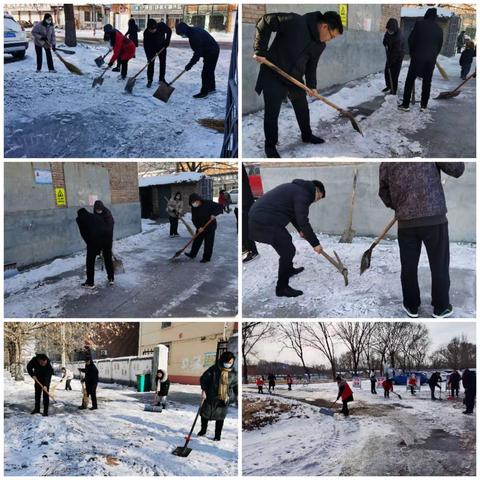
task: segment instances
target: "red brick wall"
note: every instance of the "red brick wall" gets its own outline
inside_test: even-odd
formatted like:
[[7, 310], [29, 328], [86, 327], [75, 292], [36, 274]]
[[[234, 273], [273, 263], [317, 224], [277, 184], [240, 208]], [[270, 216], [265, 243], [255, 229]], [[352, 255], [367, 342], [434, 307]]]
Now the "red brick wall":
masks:
[[108, 170], [110, 178], [111, 198], [111, 203], [130, 203], [139, 201], [139, 196], [138, 175], [137, 164], [133, 162], [107, 162], [103, 164]]
[[266, 4], [253, 4], [245, 5], [245, 3], [242, 7], [242, 22], [247, 23], [256, 24], [260, 17], [266, 14]]
[[[52, 186], [55, 198], [55, 188], [65, 188], [64, 164], [63, 162], [50, 162], [50, 167], [52, 175], [52, 180], [53, 184]], [[66, 208], [68, 205], [68, 196], [65, 205], [57, 205], [55, 200], [55, 208]], [[66, 197], [68, 192], [65, 192]]]

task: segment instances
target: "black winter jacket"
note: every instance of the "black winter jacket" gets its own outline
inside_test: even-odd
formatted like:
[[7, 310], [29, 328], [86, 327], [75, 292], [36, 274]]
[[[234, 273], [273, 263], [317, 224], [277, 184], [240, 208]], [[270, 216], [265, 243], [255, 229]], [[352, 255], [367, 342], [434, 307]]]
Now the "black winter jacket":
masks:
[[41, 384], [45, 386], [49, 385], [51, 378], [54, 373], [53, 368], [49, 359], [46, 366], [42, 367], [39, 363], [36, 357], [33, 357], [26, 366], [28, 374], [32, 377], [35, 376]]
[[164, 47], [168, 47], [171, 39], [172, 31], [164, 22], [158, 22], [156, 31], [153, 33], [149, 32], [147, 28], [143, 33], [143, 44], [145, 52], [147, 59], [151, 59]]
[[450, 375], [449, 380], [449, 382], [453, 388], [458, 388], [460, 383], [461, 377], [459, 373], [458, 372], [454, 372]]
[[159, 380], [157, 377], [156, 391], [158, 396], [167, 396], [169, 392], [170, 385], [170, 381], [167, 377], [165, 380], [161, 380], [159, 385], [158, 386]]
[[417, 62], [427, 61], [434, 62], [442, 49], [443, 41], [443, 32], [441, 28], [434, 19], [422, 19], [424, 20], [417, 21], [408, 39], [409, 50], [412, 61]]
[[127, 37], [134, 43], [137, 48], [138, 46], [138, 35], [139, 29], [135, 22], [135, 20], [131, 18], [128, 23], [128, 30], [126, 34], [124, 35]]
[[[221, 205], [215, 202], [209, 200], [205, 200], [199, 195], [194, 193], [190, 195], [189, 199], [189, 203], [191, 207], [192, 222], [197, 229], [204, 226], [209, 220], [212, 215], [216, 216], [223, 213], [223, 209]], [[206, 228], [210, 229], [216, 229], [216, 219]], [[192, 203], [198, 200], [202, 201], [200, 207], [193, 207]]]
[[[200, 27], [194, 27], [186, 26], [184, 32], [188, 37], [190, 46], [194, 53], [190, 61], [187, 66], [191, 68], [194, 65], [203, 57], [215, 54], [219, 52], [219, 46], [215, 39], [205, 30]], [[178, 33], [178, 26], [177, 31]]]
[[80, 368], [79, 371], [83, 372], [85, 375], [85, 383], [87, 387], [91, 386], [95, 386], [98, 384], [99, 378], [99, 373], [97, 368], [93, 362], [89, 363], [91, 364], [85, 366], [85, 368]]
[[111, 243], [113, 240], [113, 234], [114, 226], [115, 222], [112, 214], [110, 210], [104, 206], [103, 202], [97, 200], [94, 204], [94, 213], [96, 209], [101, 209], [103, 210], [101, 214], [93, 213], [103, 219], [104, 225], [103, 231], [104, 233], [104, 238], [109, 239]]
[[475, 372], [468, 369], [467, 369], [463, 372], [462, 377], [462, 382], [463, 386], [466, 391], [469, 390], [471, 395], [476, 393], [476, 374]]
[[[305, 78], [305, 83], [310, 89], [315, 89], [317, 85], [316, 71], [320, 56], [325, 48], [325, 43], [320, 41], [317, 26], [317, 18], [321, 16], [321, 12], [313, 12], [303, 15], [292, 13], [273, 13], [264, 15], [257, 23], [254, 44], [254, 51], [256, 55], [265, 57], [274, 64], [301, 82]], [[255, 90], [259, 94], [266, 88], [273, 75], [292, 89], [300, 89], [271, 71], [266, 65], [261, 65]], [[276, 32], [275, 38], [270, 46], [268, 46], [272, 32]]]
[[399, 29], [398, 23], [396, 19], [390, 19], [387, 23], [387, 28], [395, 33], [391, 34], [385, 33], [383, 41], [383, 45], [386, 47], [387, 63], [391, 65], [401, 62], [403, 60], [405, 52], [404, 45], [404, 38], [402, 33]]
[[312, 181], [297, 179], [290, 183], [282, 184], [272, 189], [257, 200], [250, 210], [249, 217], [250, 223], [249, 227], [250, 233], [250, 237], [254, 240], [266, 243], [270, 243], [272, 239], [260, 238], [256, 238], [256, 230], [260, 227], [263, 231], [266, 227], [270, 227], [274, 236], [274, 228], [285, 228], [290, 222], [298, 231], [303, 233], [305, 239], [310, 243], [313, 248], [319, 245], [319, 241], [312, 228], [308, 219], [310, 205], [315, 201], [315, 194], [316, 188]]
[[89, 212], [84, 208], [82, 208], [77, 211], [77, 216], [76, 221], [78, 225], [80, 233], [88, 248], [100, 251], [104, 240], [108, 238], [103, 220], [100, 215], [95, 215]]
[[461, 54], [460, 58], [459, 63], [461, 66], [468, 65], [473, 63], [473, 58], [476, 57], [476, 48], [465, 48]]

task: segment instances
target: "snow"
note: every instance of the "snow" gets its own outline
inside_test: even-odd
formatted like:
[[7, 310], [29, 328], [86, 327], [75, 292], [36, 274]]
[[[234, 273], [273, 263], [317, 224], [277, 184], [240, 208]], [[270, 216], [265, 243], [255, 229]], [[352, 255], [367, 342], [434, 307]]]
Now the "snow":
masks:
[[[378, 395], [371, 395], [369, 380], [362, 382], [362, 389], [353, 389], [354, 401], [349, 404], [350, 417], [345, 418], [340, 414], [330, 416], [320, 413], [319, 408], [330, 405], [336, 398], [338, 389], [335, 383], [293, 385], [293, 391], [288, 392], [286, 385], [277, 385], [274, 395], [258, 395], [254, 386], [243, 385], [243, 405], [267, 399], [290, 405], [294, 409], [279, 415], [279, 421], [256, 430], [243, 431], [243, 475], [349, 476], [358, 475], [368, 476], [415, 475], [475, 475], [475, 417], [462, 415], [463, 407], [460, 400], [446, 400], [446, 393], [442, 392], [443, 401], [431, 402], [429, 387], [424, 387], [413, 398], [404, 386], [395, 386], [393, 390], [402, 396], [402, 401], [392, 394], [389, 400], [383, 398], [383, 389], [377, 388]], [[338, 413], [341, 407], [337, 406], [333, 409]]]
[[[213, 442], [213, 426], [211, 422], [206, 437], [198, 437], [194, 434], [190, 443], [192, 451], [188, 458], [177, 457], [171, 454], [175, 447], [183, 445], [193, 422], [196, 412], [200, 394], [200, 386], [171, 385], [168, 408], [161, 413], [143, 411], [144, 405], [150, 403], [152, 393], [138, 393], [132, 388], [109, 384], [99, 384], [97, 392], [99, 407], [98, 411], [78, 410], [82, 397], [80, 381], [72, 380], [72, 391], [65, 391], [61, 385], [56, 391], [57, 404], [51, 404], [48, 418], [29, 414], [33, 407], [34, 392], [32, 379], [15, 383], [7, 372], [4, 377], [5, 392], [4, 427], [8, 437], [5, 443], [4, 467], [6, 476], [165, 476], [232, 476], [237, 474], [238, 424], [238, 411], [234, 406], [230, 407], [220, 442]], [[52, 380], [52, 385], [59, 381], [57, 377]]]
[[[423, 18], [425, 14], [429, 7], [401, 7], [401, 17], [421, 17]], [[455, 13], [445, 8], [435, 7], [437, 10], [437, 15], [440, 17], [451, 17]]]
[[[282, 157], [296, 158], [327, 157], [359, 157], [363, 158], [394, 157], [420, 157], [425, 156], [426, 143], [412, 139], [416, 134], [427, 131], [430, 124], [440, 121], [435, 115], [437, 108], [444, 105], [441, 100], [434, 100], [440, 91], [452, 90], [460, 83], [459, 74], [458, 56], [448, 58], [440, 56], [439, 61], [451, 77], [452, 84], [448, 86], [436, 70], [432, 82], [431, 98], [427, 112], [419, 113], [420, 82], [417, 82], [417, 105], [408, 112], [400, 112], [397, 107], [401, 97], [390, 95], [385, 96], [381, 91], [385, 86], [384, 71], [348, 83], [335, 93], [327, 96], [329, 100], [353, 113], [363, 132], [363, 136], [353, 130], [350, 122], [346, 119], [339, 117], [338, 112], [318, 100], [309, 99], [310, 116], [313, 133], [321, 136], [327, 141], [321, 145], [304, 144], [301, 140], [295, 115], [290, 103], [283, 105], [278, 121], [279, 135], [278, 151]], [[264, 157], [263, 126], [263, 110], [243, 117], [243, 157], [248, 158]], [[400, 90], [402, 92], [408, 69], [409, 61], [404, 61], [399, 80]], [[458, 98], [470, 94], [462, 92]], [[258, 133], [262, 131], [261, 140]]]
[[[345, 288], [343, 277], [322, 257], [313, 252], [311, 246], [296, 233], [291, 233], [297, 253], [294, 259], [294, 266], [305, 266], [305, 271], [291, 279], [290, 284], [293, 288], [302, 290], [305, 294], [295, 298], [275, 297], [278, 263], [278, 256], [270, 245], [256, 243], [260, 256], [255, 260], [243, 265], [243, 315], [247, 317], [294, 318], [318, 317], [365, 318], [395, 317], [404, 316], [402, 309], [402, 294], [400, 280], [400, 262], [397, 242], [392, 240], [384, 240], [373, 250], [371, 267], [361, 276], [359, 270], [362, 253], [369, 248], [374, 239], [356, 236], [351, 244], [339, 243], [339, 236], [319, 234], [318, 237], [326, 252], [333, 256], [333, 251], [337, 252], [342, 261], [349, 271], [349, 285]], [[475, 284], [476, 246], [472, 244], [450, 243], [451, 301], [454, 307], [454, 317], [475, 318]], [[423, 249], [419, 265], [419, 279], [422, 296], [422, 305], [419, 311], [420, 317], [430, 317], [432, 312], [430, 304], [430, 272], [426, 253]]]
[[[224, 135], [202, 126], [196, 121], [203, 118], [224, 119], [225, 113], [227, 83], [231, 51], [225, 47], [221, 49], [216, 71], [217, 91], [204, 100], [191, 98], [200, 91], [202, 60], [174, 84], [175, 90], [167, 104], [155, 98], [153, 94], [158, 86], [159, 64], [156, 60], [153, 88], [146, 89], [146, 70], [138, 77], [132, 94], [125, 92], [125, 81], [121, 80], [118, 73], [109, 71], [105, 74], [103, 85], [92, 88], [93, 79], [99, 76], [104, 69], [95, 66], [94, 59], [107, 53], [108, 44], [79, 44], [74, 55], [59, 54], [83, 71], [83, 76], [71, 75], [54, 55], [55, 74], [47, 73], [45, 57], [42, 73], [35, 73], [36, 68], [34, 48], [31, 41], [26, 58], [15, 62], [10, 56], [5, 58], [4, 73], [5, 113], [5, 156], [11, 158], [84, 158], [126, 157], [130, 158], [219, 157]], [[190, 48], [173, 47], [168, 48], [166, 80], [170, 81], [181, 72], [192, 56]], [[137, 73], [146, 63], [143, 48], [139, 48], [135, 59], [129, 61], [128, 78]]]
[[177, 184], [182, 183], [197, 182], [204, 178], [206, 174], [195, 172], [179, 172], [170, 175], [166, 175], [145, 177], [139, 177], [139, 187], [145, 187], [159, 185]]

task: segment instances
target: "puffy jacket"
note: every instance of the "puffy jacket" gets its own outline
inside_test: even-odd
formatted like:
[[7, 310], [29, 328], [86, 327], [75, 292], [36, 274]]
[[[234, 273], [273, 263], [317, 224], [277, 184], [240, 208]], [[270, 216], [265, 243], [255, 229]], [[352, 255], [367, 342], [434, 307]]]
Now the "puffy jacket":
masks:
[[147, 58], [150, 59], [156, 54], [164, 47], [169, 47], [172, 31], [164, 22], [158, 22], [155, 32], [149, 32], [148, 28], [144, 30], [143, 35], [143, 45]]
[[166, 210], [169, 216], [174, 218], [178, 218], [182, 215], [183, 211], [183, 201], [181, 200], [177, 200], [173, 197], [171, 197], [168, 201]]
[[397, 63], [403, 60], [405, 52], [404, 45], [404, 38], [399, 28], [397, 20], [391, 17], [387, 23], [387, 29], [391, 30], [395, 33], [391, 34], [386, 32], [383, 40], [383, 44], [386, 48], [387, 58], [387, 63], [392, 64]]
[[[192, 222], [197, 229], [204, 226], [209, 220], [212, 215], [215, 216], [222, 214], [223, 210], [222, 206], [215, 202], [209, 200], [205, 200], [199, 195], [194, 193], [189, 196], [189, 203], [191, 207]], [[216, 219], [206, 228], [211, 229], [216, 229]], [[199, 200], [201, 201], [201, 205], [198, 207], [193, 207], [192, 204]]]
[[191, 27], [182, 22], [176, 26], [176, 32], [180, 35], [186, 35], [189, 40], [190, 46], [194, 53], [187, 67], [191, 67], [197, 63], [202, 57], [219, 52], [219, 46], [215, 39], [205, 30], [200, 27]]
[[109, 63], [111, 64], [115, 63], [118, 58], [123, 61], [127, 61], [135, 57], [136, 48], [134, 42], [115, 29], [109, 33], [110, 43], [113, 48], [113, 54], [111, 58]]
[[339, 384], [339, 388], [337, 400], [341, 397], [342, 401], [348, 402], [353, 401], [353, 392], [351, 388], [346, 380], [342, 380]]
[[55, 28], [53, 23], [49, 25], [44, 21], [35, 24], [31, 31], [31, 33], [34, 41], [34, 45], [42, 47], [46, 46], [45, 41], [41, 38], [46, 38], [48, 42], [51, 46], [56, 46], [56, 41]]
[[33, 376], [37, 377], [38, 381], [44, 385], [46, 385], [50, 383], [51, 378], [54, 373], [50, 360], [48, 360], [46, 366], [41, 366], [37, 358], [33, 357], [29, 362], [26, 367], [28, 373], [32, 378]]
[[434, 62], [441, 51], [443, 43], [443, 32], [441, 28], [436, 22], [436, 17], [428, 9], [426, 13], [424, 19], [416, 22], [408, 40], [410, 54], [412, 61], [417, 62], [427, 61]]

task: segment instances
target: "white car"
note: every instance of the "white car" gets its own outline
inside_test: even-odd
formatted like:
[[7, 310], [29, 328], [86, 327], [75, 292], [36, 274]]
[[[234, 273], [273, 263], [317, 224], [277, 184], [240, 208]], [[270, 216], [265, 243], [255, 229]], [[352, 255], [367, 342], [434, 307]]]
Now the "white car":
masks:
[[231, 203], [234, 204], [238, 204], [238, 189], [233, 189], [228, 192], [229, 196], [230, 194]]
[[14, 58], [23, 59], [28, 48], [28, 41], [24, 29], [11, 15], [4, 13], [4, 54], [11, 54]]

